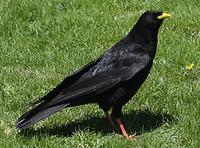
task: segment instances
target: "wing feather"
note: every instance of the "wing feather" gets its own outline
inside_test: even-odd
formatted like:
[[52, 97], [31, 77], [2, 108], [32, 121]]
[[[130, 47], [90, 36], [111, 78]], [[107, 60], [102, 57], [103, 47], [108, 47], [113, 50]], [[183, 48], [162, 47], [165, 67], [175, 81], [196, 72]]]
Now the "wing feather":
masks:
[[105, 71], [98, 71], [98, 68], [95, 74], [95, 75], [91, 72], [86, 73], [86, 74], [75, 83], [66, 89], [63, 89], [59, 95], [53, 99], [48, 103], [48, 106], [52, 106], [64, 103], [65, 101], [66, 103], [71, 102], [77, 101], [84, 102], [80, 100], [86, 98], [82, 96], [93, 94], [99, 95], [97, 94], [103, 93], [110, 90], [113, 86], [119, 85], [123, 82], [128, 80], [133, 77], [137, 73], [143, 69], [149, 63], [150, 59], [149, 55], [147, 54], [141, 54], [140, 52], [140, 56], [135, 55], [134, 57], [137, 57], [137, 60], [133, 59], [134, 63], [133, 63], [129, 66], [125, 66], [121, 68], [118, 68], [108, 69]]

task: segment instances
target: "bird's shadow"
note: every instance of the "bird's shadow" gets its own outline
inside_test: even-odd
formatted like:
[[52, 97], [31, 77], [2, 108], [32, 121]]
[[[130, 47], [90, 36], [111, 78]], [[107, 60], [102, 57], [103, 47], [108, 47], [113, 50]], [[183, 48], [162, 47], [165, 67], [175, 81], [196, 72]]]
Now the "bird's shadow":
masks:
[[[110, 133], [113, 133], [113, 130], [108, 123], [105, 118], [97, 117], [90, 117], [92, 118], [82, 120], [77, 122], [77, 121], [69, 123], [69, 124], [58, 125], [51, 127], [47, 127], [47, 126], [35, 129], [31, 128], [24, 130], [20, 132], [20, 135], [31, 138], [32, 137], [37, 135], [38, 136], [53, 136], [68, 137], [72, 136], [76, 131], [88, 129], [90, 131], [99, 132], [103, 135], [106, 135]], [[147, 109], [145, 110], [138, 110], [132, 111], [127, 114], [124, 115], [122, 119], [124, 121], [125, 125], [126, 126], [129, 133], [133, 133], [139, 135], [143, 133], [150, 132], [166, 123], [171, 123], [175, 121], [175, 118], [171, 115], [163, 113], [159, 113], [151, 112], [151, 111]], [[116, 127], [115, 131], [119, 132], [119, 130], [116, 125]]]

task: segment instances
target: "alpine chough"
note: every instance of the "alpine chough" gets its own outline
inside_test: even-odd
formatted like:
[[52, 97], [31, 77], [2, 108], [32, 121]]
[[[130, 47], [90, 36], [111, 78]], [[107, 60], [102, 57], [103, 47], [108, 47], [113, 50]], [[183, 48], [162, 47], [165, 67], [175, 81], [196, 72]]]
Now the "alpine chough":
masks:
[[[163, 19], [170, 17], [172, 15], [159, 11], [148, 11], [143, 13], [137, 22], [127, 35], [118, 42], [97, 59], [84, 66], [83, 68], [64, 79], [61, 83], [46, 95], [36, 102], [37, 103], [36, 107], [23, 114], [16, 122], [16, 128], [20, 129], [24, 129], [37, 122], [64, 108], [69, 107], [92, 103], [97, 103], [101, 109], [105, 112], [110, 124], [114, 125], [111, 117], [113, 117], [119, 126], [124, 137], [128, 139], [134, 139], [134, 136], [128, 135], [122, 122], [121, 123], [122, 108], [135, 94], [147, 77], [151, 69], [156, 52], [158, 31]], [[111, 109], [111, 115], [109, 112]]]

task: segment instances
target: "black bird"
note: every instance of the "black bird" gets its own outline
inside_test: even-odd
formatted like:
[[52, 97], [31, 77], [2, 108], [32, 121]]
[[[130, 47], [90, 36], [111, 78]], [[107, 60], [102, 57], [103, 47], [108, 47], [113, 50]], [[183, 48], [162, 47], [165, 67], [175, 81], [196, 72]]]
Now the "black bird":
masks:
[[[132, 98], [146, 78], [152, 66], [154, 57], [156, 52], [157, 42], [157, 36], [159, 28], [164, 18], [172, 17], [170, 16], [172, 15], [158, 11], [147, 11], [140, 17], [138, 21], [128, 34], [122, 39], [96, 60], [91, 62], [78, 71], [64, 79], [63, 82], [38, 101], [36, 102], [38, 105], [21, 116], [16, 123], [16, 128], [20, 129], [24, 129], [37, 122], [66, 107], [70, 107], [80, 105], [92, 103], [97, 103], [101, 109], [105, 112], [110, 123], [113, 127], [113, 124], [111, 116], [113, 116], [118, 124], [124, 137], [128, 139], [134, 139], [134, 136], [129, 136], [126, 131], [120, 119], [122, 114], [121, 110], [124, 104], [128, 102]], [[108, 113], [112, 110], [111, 114]]]

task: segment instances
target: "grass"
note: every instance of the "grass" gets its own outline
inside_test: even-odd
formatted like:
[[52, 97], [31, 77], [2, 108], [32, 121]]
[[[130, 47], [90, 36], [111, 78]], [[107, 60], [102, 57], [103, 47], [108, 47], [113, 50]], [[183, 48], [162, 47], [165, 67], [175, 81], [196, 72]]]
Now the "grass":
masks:
[[[199, 11], [200, 5], [198, 0], [189, 1], [185, 0], [180, 0], [176, 1], [148, 0], [139, 1], [133, 0], [127, 0], [123, 1], [119, 0], [102, 1], [82, 0], [71, 1], [59, 0], [9, 0], [0, 0], [0, 67], [1, 71], [0, 76], [0, 147], [79, 147], [190, 147], [199, 147], [200, 143], [200, 71], [199, 61], [200, 53]], [[164, 22], [159, 32], [159, 40], [157, 54], [154, 62], [154, 66], [148, 78], [136, 95], [123, 109], [125, 115], [123, 119], [130, 133], [138, 135], [138, 140], [133, 142], [126, 141], [123, 137], [118, 134], [118, 128], [115, 133], [110, 128], [104, 118], [103, 112], [95, 105], [84, 106], [66, 109], [52, 116], [49, 119], [39, 123], [30, 129], [22, 133], [18, 133], [15, 128], [15, 120], [29, 107], [31, 102], [42, 96], [63, 80], [66, 76], [90, 61], [96, 58], [126, 34], [131, 28], [141, 14], [145, 11], [152, 9], [158, 9], [169, 12], [173, 15], [173, 19], [167, 20]], [[185, 69], [186, 65], [194, 62], [194, 67], [192, 71]]]

